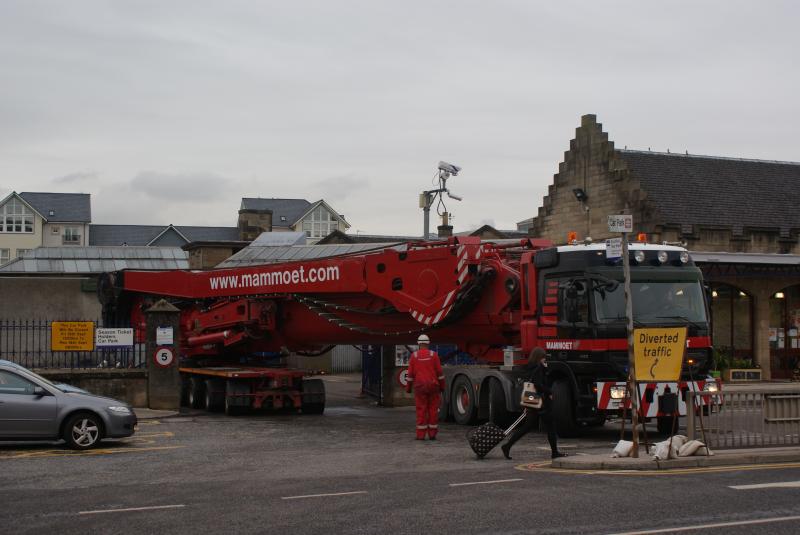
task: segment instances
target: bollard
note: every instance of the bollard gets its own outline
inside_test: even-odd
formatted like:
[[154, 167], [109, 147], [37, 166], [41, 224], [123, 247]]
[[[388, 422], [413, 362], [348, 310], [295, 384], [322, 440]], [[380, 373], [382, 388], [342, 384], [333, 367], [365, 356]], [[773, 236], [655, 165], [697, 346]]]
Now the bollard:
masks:
[[686, 403], [687, 431], [687, 435], [689, 440], [696, 440], [695, 423], [695, 393], [691, 390], [686, 392]]

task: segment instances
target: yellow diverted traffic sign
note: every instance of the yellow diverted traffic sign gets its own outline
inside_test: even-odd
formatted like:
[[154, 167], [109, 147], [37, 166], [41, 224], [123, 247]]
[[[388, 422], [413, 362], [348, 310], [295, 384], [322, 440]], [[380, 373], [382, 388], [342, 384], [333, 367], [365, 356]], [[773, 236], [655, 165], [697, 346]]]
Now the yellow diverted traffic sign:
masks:
[[94, 351], [94, 322], [58, 322], [54, 321], [51, 325], [51, 351]]
[[679, 381], [686, 345], [687, 327], [672, 327], [670, 328], [642, 328], [634, 330], [634, 346], [636, 381], [640, 382]]

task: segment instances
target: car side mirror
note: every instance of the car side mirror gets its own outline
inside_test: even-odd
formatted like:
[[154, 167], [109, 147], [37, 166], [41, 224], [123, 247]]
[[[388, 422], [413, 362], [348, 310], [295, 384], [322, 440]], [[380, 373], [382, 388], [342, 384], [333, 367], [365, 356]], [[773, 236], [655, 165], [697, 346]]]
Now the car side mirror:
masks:
[[33, 390], [33, 394], [37, 396], [45, 396], [50, 394], [43, 387], [39, 386], [35, 386]]

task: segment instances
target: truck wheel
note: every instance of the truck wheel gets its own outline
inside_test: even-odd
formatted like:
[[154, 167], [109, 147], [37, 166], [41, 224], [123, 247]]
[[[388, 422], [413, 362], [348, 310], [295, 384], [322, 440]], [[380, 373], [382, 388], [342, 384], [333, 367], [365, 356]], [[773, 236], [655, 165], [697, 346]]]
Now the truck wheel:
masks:
[[470, 425], [475, 422], [477, 410], [476, 395], [472, 385], [469, 379], [462, 375], [454, 381], [451, 393], [451, 409], [455, 422], [461, 425]]
[[489, 421], [503, 428], [505, 428], [510, 423], [510, 419], [506, 404], [505, 394], [501, 382], [496, 379], [491, 379], [489, 383]]
[[559, 437], [568, 438], [573, 438], [579, 436], [580, 432], [575, 420], [574, 413], [574, 403], [570, 385], [564, 380], [559, 380], [554, 383], [552, 388], [553, 394], [552, 406], [554, 423]]
[[222, 410], [224, 406], [224, 393], [222, 390], [225, 386], [218, 380], [206, 380], [204, 390], [204, 409], [210, 412], [216, 412]]
[[303, 414], [323, 414], [325, 407], [325, 387], [324, 382], [320, 379], [310, 379], [302, 381], [302, 410]]
[[180, 406], [185, 407], [189, 407], [189, 399], [190, 383], [189, 379], [182, 374], [181, 379], [180, 404]]
[[668, 416], [666, 417], [657, 417], [657, 430], [659, 434], [666, 435], [673, 435], [678, 433], [679, 423], [679, 419], [675, 417], [674, 426], [673, 425], [673, 416]]
[[442, 392], [440, 398], [440, 403], [438, 415], [438, 421], [443, 422], [450, 421], [449, 400], [446, 396], [444, 391]]
[[190, 380], [188, 397], [189, 407], [197, 409], [203, 408], [204, 404], [204, 381], [193, 376]]

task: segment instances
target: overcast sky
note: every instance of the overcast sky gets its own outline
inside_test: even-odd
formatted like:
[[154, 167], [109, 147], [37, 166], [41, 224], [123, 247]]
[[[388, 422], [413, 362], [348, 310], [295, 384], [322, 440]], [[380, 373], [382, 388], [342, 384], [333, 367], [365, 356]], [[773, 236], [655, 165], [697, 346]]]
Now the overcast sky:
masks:
[[796, 2], [670, 2], [382, 1], [71, 1], [1, 0], [0, 5], [0, 199], [12, 191], [91, 192], [94, 223], [211, 225], [234, 226], [241, 197], [324, 198], [352, 224], [351, 233], [422, 234], [418, 194], [429, 187], [439, 159], [464, 167], [448, 184], [464, 201], [448, 201], [457, 232], [488, 223], [505, 230], [536, 213], [583, 114], [595, 113], [617, 147], [778, 160], [800, 161], [799, 7]]

